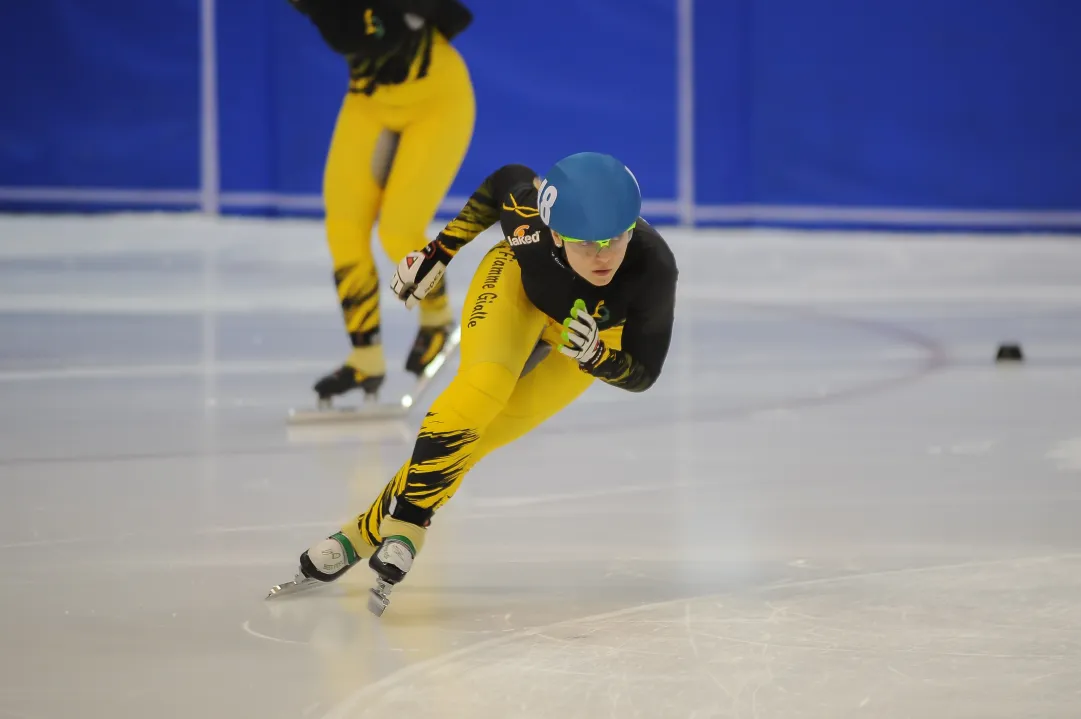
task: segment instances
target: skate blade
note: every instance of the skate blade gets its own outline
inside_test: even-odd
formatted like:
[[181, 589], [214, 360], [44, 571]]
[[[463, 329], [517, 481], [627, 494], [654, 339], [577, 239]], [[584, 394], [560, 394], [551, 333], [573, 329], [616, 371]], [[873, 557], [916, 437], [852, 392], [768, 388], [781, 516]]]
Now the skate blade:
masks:
[[307, 577], [304, 577], [273, 586], [265, 599], [278, 598], [309, 591], [323, 585], [324, 583]]
[[389, 604], [389, 598], [373, 588], [369, 590], [368, 603], [367, 605], [370, 612], [376, 616], [381, 617]]
[[388, 582], [381, 577], [377, 576], [376, 581], [376, 586], [369, 590], [368, 603], [368, 610], [379, 618], [383, 614], [389, 604], [389, 597], [394, 585]]

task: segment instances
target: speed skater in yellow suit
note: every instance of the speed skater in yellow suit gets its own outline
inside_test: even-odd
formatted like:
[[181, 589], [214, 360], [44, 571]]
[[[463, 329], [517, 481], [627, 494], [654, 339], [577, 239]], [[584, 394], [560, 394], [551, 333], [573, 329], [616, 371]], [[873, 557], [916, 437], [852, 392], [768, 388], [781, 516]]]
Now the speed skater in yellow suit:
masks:
[[[372, 232], [378, 218], [378, 235], [388, 256], [396, 265], [408, 252], [426, 246], [426, 229], [455, 178], [472, 138], [476, 111], [473, 83], [464, 59], [451, 42], [472, 24], [473, 14], [459, 0], [290, 0], [290, 4], [313, 23], [326, 44], [345, 58], [349, 72], [348, 88], [339, 109], [322, 176], [326, 236], [333, 264], [333, 276], [351, 350], [343, 365], [316, 381], [313, 387], [321, 405], [358, 388], [368, 397], [377, 396], [387, 373], [382, 341], [379, 281], [372, 246]], [[420, 324], [404, 368], [419, 377], [444, 349], [454, 319], [444, 285], [438, 285], [426, 295], [418, 310]]]
[[562, 158], [543, 178], [524, 165], [506, 165], [487, 177], [458, 215], [421, 251], [408, 254], [399, 265], [390, 287], [411, 308], [441, 282], [446, 267], [460, 248], [498, 221], [504, 238], [489, 250], [472, 278], [463, 310], [459, 369], [447, 388], [434, 400], [420, 428], [412, 454], [370, 506], [335, 533], [301, 553], [297, 579], [270, 592], [333, 581], [365, 558], [377, 575], [371, 610], [381, 615], [391, 588], [403, 580], [422, 547], [434, 513], [453, 496], [466, 474], [488, 453], [525, 435], [569, 405], [597, 380], [628, 392], [644, 392], [652, 386], [661, 374], [673, 332], [677, 270], [674, 255], [661, 235], [641, 217], [641, 193], [636, 178], [626, 166], [609, 155], [586, 152]]

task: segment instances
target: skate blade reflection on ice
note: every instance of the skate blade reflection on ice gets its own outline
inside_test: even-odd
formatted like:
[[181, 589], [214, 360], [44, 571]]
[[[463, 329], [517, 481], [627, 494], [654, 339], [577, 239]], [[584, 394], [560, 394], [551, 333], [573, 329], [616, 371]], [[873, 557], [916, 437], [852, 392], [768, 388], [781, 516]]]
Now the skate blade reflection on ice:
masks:
[[333, 407], [329, 400], [321, 401], [315, 409], [290, 409], [288, 415], [288, 424], [303, 424], [351, 423], [370, 421], [403, 420], [408, 417], [412, 407], [421, 399], [438, 372], [457, 349], [461, 338], [461, 326], [456, 326], [447, 337], [444, 347], [425, 368], [423, 373], [418, 377], [411, 391], [400, 398], [397, 403], [366, 402], [358, 406]]
[[328, 423], [327, 422], [290, 424], [286, 427], [287, 440], [292, 444], [328, 445], [343, 442], [362, 442], [372, 444], [388, 442], [401, 443], [409, 443], [415, 439], [415, 433], [404, 420], [389, 420], [380, 422], [371, 421], [363, 422], [359, 421]]
[[328, 402], [315, 408], [301, 409], [293, 408], [288, 411], [288, 424], [293, 425], [306, 425], [348, 423], [371, 421], [399, 421], [407, 418], [412, 401], [406, 402], [407, 395], [397, 404], [374, 401], [367, 401], [358, 406], [334, 407]]

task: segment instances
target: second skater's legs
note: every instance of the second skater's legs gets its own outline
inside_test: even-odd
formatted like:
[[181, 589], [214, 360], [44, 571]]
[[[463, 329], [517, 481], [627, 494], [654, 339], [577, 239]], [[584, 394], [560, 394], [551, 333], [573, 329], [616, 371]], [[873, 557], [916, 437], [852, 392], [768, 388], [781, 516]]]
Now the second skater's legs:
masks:
[[394, 151], [395, 136], [384, 128], [372, 99], [359, 93], [350, 93], [345, 96], [339, 112], [324, 172], [324, 201], [326, 209], [326, 235], [334, 267], [334, 278], [346, 331], [353, 349], [342, 366], [318, 381], [314, 388], [321, 401], [355, 389], [360, 389], [372, 396], [381, 386], [386, 371], [380, 335], [379, 280], [372, 251], [372, 231], [382, 197], [387, 164]]
[[[475, 118], [475, 99], [469, 72], [457, 50], [438, 34], [433, 41], [431, 65], [428, 76], [411, 88], [385, 87], [387, 103], [401, 103], [394, 115], [395, 126], [401, 128], [400, 138], [388, 177], [378, 228], [379, 237], [388, 257], [398, 264], [408, 253], [424, 248], [429, 241], [426, 232], [460, 168], [472, 137]], [[440, 284], [419, 302], [419, 329], [405, 363], [407, 371], [419, 375], [443, 349], [454, 319], [444, 283]], [[411, 101], [407, 108], [404, 103], [406, 96]]]

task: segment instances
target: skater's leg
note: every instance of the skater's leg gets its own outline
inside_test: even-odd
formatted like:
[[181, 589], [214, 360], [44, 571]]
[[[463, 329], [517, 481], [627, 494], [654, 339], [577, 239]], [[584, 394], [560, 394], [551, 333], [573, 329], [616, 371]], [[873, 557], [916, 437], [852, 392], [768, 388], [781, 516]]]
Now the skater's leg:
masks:
[[[557, 351], [563, 326], [546, 318], [545, 329], [535, 351], [543, 352], [543, 359], [534, 366], [528, 367], [515, 384], [513, 392], [503, 409], [488, 426], [471, 448], [464, 467], [454, 486], [447, 489], [438, 504], [443, 504], [452, 496], [465, 474], [485, 456], [494, 450], [510, 443], [535, 429], [568, 406], [592, 385], [594, 378], [580, 369], [575, 361]], [[600, 338], [612, 349], [621, 349], [622, 327], [617, 327], [600, 332]]]
[[[430, 84], [431, 91], [427, 96], [395, 111], [395, 122], [400, 121], [400, 139], [387, 183], [378, 228], [380, 240], [389, 258], [396, 264], [409, 253], [423, 248], [429, 241], [426, 232], [460, 168], [472, 137], [475, 117], [475, 101], [469, 73], [457, 51], [438, 36], [432, 51], [432, 66], [429, 75], [421, 82]], [[442, 283], [420, 302], [420, 331], [406, 364], [409, 371], [419, 374], [443, 348], [447, 335], [447, 327], [454, 320], [444, 284]]]
[[[560, 343], [561, 325], [545, 318], [541, 340], [548, 350], [543, 360], [520, 376], [503, 408], [479, 435], [477, 441], [468, 446], [464, 458], [460, 457], [461, 471], [456, 472], [451, 483], [433, 487], [417, 486], [417, 481], [428, 479], [422, 473], [415, 473], [412, 488], [409, 481], [413, 460], [405, 463], [368, 510], [340, 530], [349, 538], [366, 546], [377, 546], [381, 538], [379, 529], [383, 520], [390, 512], [396, 497], [421, 506], [429, 505], [433, 510], [450, 499], [456, 491], [466, 473], [481, 459], [492, 451], [515, 440], [536, 428], [570, 404], [593, 383], [593, 377], [580, 370], [575, 362], [554, 349]], [[612, 349], [621, 349], [622, 327], [602, 331], [601, 339]], [[420, 516], [427, 518], [427, 511]]]
[[472, 280], [464, 310], [459, 369], [450, 384], [433, 403], [421, 426], [412, 456], [399, 470], [370, 508], [356, 519], [355, 528], [348, 526], [342, 532], [373, 547], [381, 541], [384, 518], [390, 514], [423, 525], [433, 511], [447, 501], [456, 489], [470, 461], [470, 455], [489, 426], [508, 404], [527, 360], [533, 351], [546, 323], [546, 317], [530, 303], [521, 284], [520, 269], [508, 244], [500, 243], [485, 256]]
[[326, 213], [326, 236], [333, 263], [335, 282], [346, 328], [353, 350], [342, 369], [326, 378], [315, 389], [322, 396], [331, 396], [351, 388], [366, 377], [382, 377], [386, 371], [380, 341], [379, 282], [372, 250], [372, 231], [383, 195], [387, 167], [394, 150], [396, 136], [384, 127], [380, 120], [378, 107], [371, 98], [359, 93], [350, 93], [345, 96], [338, 115], [324, 170], [323, 190]]
[[[413, 463], [404, 466], [384, 496], [391, 513], [382, 505], [359, 520], [358, 528], [372, 534], [370, 541], [381, 543], [368, 563], [378, 574], [377, 586], [370, 592], [368, 608], [380, 616], [388, 604], [391, 587], [403, 579], [423, 545], [425, 530], [432, 513], [453, 496], [466, 473], [487, 453], [524, 435], [564, 408], [589, 387], [594, 378], [580, 370], [578, 364], [561, 354], [550, 352], [534, 366], [532, 359], [538, 356], [537, 349], [549, 349], [558, 342], [563, 327], [547, 320], [543, 345], [535, 343], [503, 408], [488, 425], [478, 432], [476, 441], [464, 447], [464, 454], [456, 457], [453, 482], [425, 486], [426, 476], [414, 474], [416, 450]], [[621, 347], [621, 330], [617, 328], [602, 333], [605, 342], [615, 350]], [[374, 519], [380, 512], [383, 516], [377, 524]]]
[[[552, 322], [545, 334], [551, 348], [546, 358], [517, 383], [510, 399], [504, 409], [492, 423], [471, 452], [464, 474], [473, 468], [482, 458], [496, 449], [510, 443], [532, 431], [568, 406], [592, 385], [595, 378], [579, 369], [577, 363], [556, 350], [562, 326]], [[621, 327], [602, 331], [601, 336], [606, 345], [614, 349], [620, 349]]]

